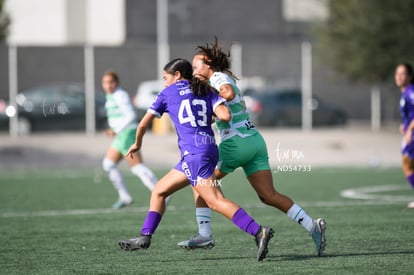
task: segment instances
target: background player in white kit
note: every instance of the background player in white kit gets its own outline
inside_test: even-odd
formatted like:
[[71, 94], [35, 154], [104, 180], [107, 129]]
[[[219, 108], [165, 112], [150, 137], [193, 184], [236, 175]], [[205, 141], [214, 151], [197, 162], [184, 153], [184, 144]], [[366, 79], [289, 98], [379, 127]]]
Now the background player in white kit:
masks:
[[[126, 155], [130, 146], [135, 141], [136, 129], [138, 123], [136, 113], [129, 97], [128, 93], [119, 86], [120, 82], [118, 75], [115, 71], [106, 71], [102, 77], [102, 85], [103, 89], [106, 94], [106, 99], [105, 108], [107, 113], [109, 128], [105, 133], [114, 139], [107, 151], [103, 163], [103, 168], [108, 174], [109, 178], [119, 195], [119, 199], [111, 206], [115, 209], [119, 209], [131, 204], [134, 200], [129, 193], [123, 177], [117, 165]], [[143, 184], [151, 191], [158, 180], [152, 171], [142, 163], [142, 157], [138, 151], [133, 158], [125, 158], [128, 164], [131, 168], [131, 172], [140, 178]]]

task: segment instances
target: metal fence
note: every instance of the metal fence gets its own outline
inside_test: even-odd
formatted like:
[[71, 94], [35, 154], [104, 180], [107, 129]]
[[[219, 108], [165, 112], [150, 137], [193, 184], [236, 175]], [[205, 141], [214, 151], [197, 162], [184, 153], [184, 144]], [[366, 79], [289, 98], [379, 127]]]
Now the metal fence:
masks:
[[[96, 90], [100, 90], [100, 79], [103, 72], [108, 69], [113, 69], [119, 73], [122, 85], [133, 97], [140, 82], [158, 78], [157, 48], [155, 43], [145, 42], [147, 43], [131, 43], [118, 47], [94, 47], [92, 63], [88, 68], [85, 57], [85, 46], [51, 47], [17, 47], [15, 52], [16, 56], [15, 76], [16, 82], [14, 87], [11, 82], [14, 78], [10, 75], [11, 61], [9, 47], [5, 45], [0, 45], [0, 80], [2, 84], [0, 88], [0, 97], [7, 97], [14, 88], [16, 92], [42, 84], [61, 82], [86, 82], [86, 76], [90, 76], [90, 85], [94, 86]], [[286, 83], [300, 87], [301, 79], [301, 43], [297, 42], [244, 43], [241, 47], [241, 57], [240, 66], [241, 78], [254, 77], [258, 76], [266, 81], [268, 85]], [[319, 62], [317, 58], [313, 56], [312, 75], [313, 94], [346, 110], [351, 119], [370, 120], [370, 87], [349, 82], [337, 76], [328, 68]], [[389, 120], [398, 120], [398, 100], [399, 94], [390, 89], [382, 92], [382, 102], [395, 102], [395, 104], [384, 104], [381, 112], [382, 116]], [[191, 60], [197, 45], [176, 43], [170, 45], [170, 58], [183, 57]], [[93, 71], [88, 73], [85, 68]]]

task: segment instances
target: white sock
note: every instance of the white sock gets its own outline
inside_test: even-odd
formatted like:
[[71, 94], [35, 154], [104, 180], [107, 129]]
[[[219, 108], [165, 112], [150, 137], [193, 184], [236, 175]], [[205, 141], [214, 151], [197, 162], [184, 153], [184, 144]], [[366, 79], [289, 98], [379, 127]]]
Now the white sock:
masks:
[[204, 237], [208, 237], [212, 235], [211, 228], [211, 209], [209, 208], [201, 208], [197, 207], [196, 210], [196, 218], [199, 230], [199, 234]]
[[139, 177], [144, 185], [151, 191], [154, 187], [158, 180], [154, 173], [147, 167], [143, 164], [137, 164], [131, 168], [131, 172], [135, 175]]
[[120, 171], [117, 167], [112, 167], [108, 172], [109, 177], [114, 187], [118, 192], [119, 196], [119, 199], [126, 203], [128, 203], [132, 202], [132, 198], [129, 193], [123, 177]]
[[308, 215], [306, 213], [301, 207], [294, 203], [290, 209], [287, 212], [288, 217], [289, 217], [294, 221], [298, 223], [303, 227], [309, 232], [311, 231], [313, 223], [313, 219]]

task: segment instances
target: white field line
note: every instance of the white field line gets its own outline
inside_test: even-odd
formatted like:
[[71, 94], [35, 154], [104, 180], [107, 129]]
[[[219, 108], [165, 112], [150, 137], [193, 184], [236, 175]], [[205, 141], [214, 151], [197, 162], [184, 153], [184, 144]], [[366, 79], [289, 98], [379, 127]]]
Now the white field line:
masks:
[[[144, 213], [148, 211], [148, 206], [143, 207], [130, 207], [120, 210], [116, 210], [108, 208], [94, 209], [84, 209], [62, 210], [48, 210], [44, 211], [22, 212], [10, 212], [0, 213], [0, 218], [13, 218], [42, 217], [66, 216], [87, 215], [108, 214], [129, 213]], [[401, 204], [401, 201], [388, 201], [367, 200], [363, 201], [328, 201], [306, 202], [302, 202], [299, 204], [303, 207], [342, 207], [363, 206], [380, 205]], [[194, 207], [182, 207], [168, 206], [166, 211], [194, 211]], [[269, 206], [262, 204], [253, 204], [249, 205], [243, 205], [244, 209], [264, 208]]]
[[345, 198], [356, 199], [368, 200], [372, 201], [393, 202], [405, 202], [414, 201], [414, 195], [392, 195], [378, 194], [382, 192], [394, 191], [407, 190], [410, 194], [414, 194], [414, 192], [407, 187], [407, 185], [399, 185], [393, 184], [395, 185], [384, 185], [364, 187], [357, 188], [347, 189], [341, 191], [340, 195]]

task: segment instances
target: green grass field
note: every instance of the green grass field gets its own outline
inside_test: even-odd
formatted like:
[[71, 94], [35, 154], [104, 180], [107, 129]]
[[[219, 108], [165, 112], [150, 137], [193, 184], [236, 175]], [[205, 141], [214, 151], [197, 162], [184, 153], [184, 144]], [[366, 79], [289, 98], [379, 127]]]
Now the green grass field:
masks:
[[[310, 172], [288, 172], [275, 174], [275, 185], [279, 191], [289, 196], [300, 205], [313, 217], [324, 217], [328, 224], [327, 234], [328, 244], [325, 257], [316, 257], [313, 244], [307, 233], [280, 211], [262, 205], [240, 171], [228, 176], [222, 183], [225, 195], [240, 204], [260, 223], [274, 227], [277, 233], [269, 245], [269, 254], [264, 262], [256, 262], [256, 248], [252, 237], [241, 231], [219, 214], [213, 213], [212, 227], [216, 242], [215, 249], [186, 251], [176, 247], [176, 243], [196, 233], [194, 206], [190, 187], [175, 194], [148, 250], [129, 252], [120, 251], [117, 240], [133, 237], [139, 233], [149, 203], [149, 193], [142, 184], [127, 171], [125, 173], [129, 188], [135, 199], [133, 206], [115, 212], [109, 208], [116, 199], [115, 191], [101, 170], [0, 170], [0, 274], [328, 274], [412, 274], [414, 267], [414, 210], [406, 207], [408, 200], [414, 197], [399, 168], [332, 168], [314, 169]], [[341, 197], [341, 190], [374, 187], [366, 192], [368, 199], [353, 199]], [[166, 171], [157, 171], [160, 176]], [[385, 186], [383, 191], [376, 186]]]

